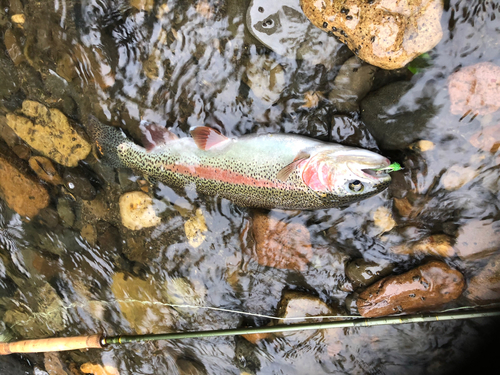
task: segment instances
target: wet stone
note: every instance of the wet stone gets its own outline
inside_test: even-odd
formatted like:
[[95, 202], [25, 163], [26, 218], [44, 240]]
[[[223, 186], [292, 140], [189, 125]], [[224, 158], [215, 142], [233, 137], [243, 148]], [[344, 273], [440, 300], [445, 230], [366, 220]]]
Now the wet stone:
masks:
[[471, 220], [459, 228], [455, 246], [456, 251], [458, 256], [463, 259], [468, 259], [481, 258], [490, 254], [500, 248], [500, 222], [489, 220]]
[[310, 239], [310, 234], [306, 227], [301, 224], [295, 223], [286, 223], [272, 216], [272, 214], [266, 214], [258, 211], [253, 215], [252, 222], [252, 231], [255, 242], [255, 251], [251, 253], [254, 258], [260, 265], [277, 268], [295, 270], [300, 271], [305, 270], [313, 254]]
[[108, 365], [104, 365], [96, 364], [88, 362], [81, 365], [80, 368], [81, 372], [86, 373], [84, 374], [103, 375], [120, 375], [120, 373], [116, 367]]
[[8, 206], [22, 216], [31, 218], [37, 215], [40, 210], [46, 207], [49, 203], [49, 196], [45, 188], [39, 183], [8, 162], [5, 158], [0, 157], [0, 197], [6, 202]]
[[284, 68], [270, 57], [258, 55], [254, 55], [249, 62], [246, 71], [246, 77], [244, 77], [244, 81], [251, 89], [254, 95], [266, 103], [271, 104], [276, 102], [280, 97], [286, 85], [286, 77]]
[[188, 219], [184, 224], [185, 233], [187, 238], [190, 245], [194, 247], [198, 247], [202, 244], [205, 239], [205, 233], [208, 229], [206, 225], [205, 218], [201, 209], [198, 208], [193, 216]]
[[377, 209], [373, 214], [374, 225], [376, 226], [381, 233], [387, 232], [391, 230], [396, 226], [396, 222], [393, 218], [391, 210], [386, 207], [382, 206], [377, 208]]
[[278, 1], [272, 4], [264, 0], [252, 0], [248, 7], [246, 15], [246, 26], [252, 35], [268, 48], [285, 57], [292, 59], [305, 60], [312, 64], [321, 64], [330, 69], [338, 63], [337, 53], [342, 45], [336, 40], [315, 27], [307, 20], [300, 7], [300, 0], [294, 0]]
[[178, 357], [176, 361], [177, 368], [179, 372], [179, 375], [206, 375], [207, 371], [202, 363], [189, 358], [183, 357]]
[[34, 156], [29, 159], [29, 164], [32, 170], [36, 173], [38, 177], [44, 181], [54, 185], [60, 185], [64, 183], [62, 179], [56, 170], [50, 159], [40, 156]]
[[9, 55], [13, 62], [16, 66], [20, 64], [25, 61], [25, 58], [21, 48], [23, 48], [20, 42], [20, 37], [14, 30], [9, 29], [5, 31], [3, 39]]
[[359, 258], [349, 262], [346, 268], [346, 276], [352, 283], [355, 289], [368, 286], [384, 277], [388, 276], [392, 271], [394, 267], [391, 263], [384, 261], [380, 262], [368, 261], [362, 258]]
[[437, 261], [431, 261], [425, 264], [400, 275], [389, 276], [375, 283], [360, 293], [356, 303], [360, 314], [364, 317], [378, 317], [398, 313], [413, 313], [433, 309], [456, 299], [461, 295], [465, 285], [464, 278], [461, 273], [451, 268], [443, 262]]
[[471, 167], [466, 167], [457, 165], [453, 165], [443, 174], [441, 178], [441, 182], [443, 186], [446, 190], [452, 191], [457, 190], [474, 179], [479, 173], [475, 168]]
[[470, 279], [465, 295], [467, 298], [475, 303], [483, 304], [500, 301], [500, 254], [497, 253], [489, 259], [488, 263], [475, 275]]
[[338, 111], [344, 113], [355, 112], [359, 112], [359, 101], [364, 98], [371, 88], [373, 84], [375, 74], [378, 68], [364, 62], [355, 56], [346, 61], [342, 66], [334, 81], [334, 86], [332, 90], [329, 94], [329, 99]]
[[57, 211], [61, 220], [63, 225], [67, 227], [72, 227], [75, 221], [75, 214], [72, 208], [70, 203], [67, 199], [63, 198], [59, 198], [57, 204]]
[[60, 164], [71, 167], [76, 166], [79, 160], [86, 158], [89, 153], [91, 148], [89, 143], [78, 134], [71, 126], [67, 118], [63, 113], [56, 109], [50, 109], [37, 102], [26, 100], [23, 103], [22, 111], [26, 117], [16, 115], [11, 113], [7, 114], [7, 123], [16, 133], [20, 137], [33, 148]]
[[373, 150], [377, 150], [377, 144], [374, 138], [370, 133], [364, 123], [357, 119], [344, 115], [333, 115], [332, 120], [330, 134], [330, 141], [342, 144], [348, 146], [359, 147]]
[[473, 134], [469, 140], [472, 145], [477, 148], [483, 151], [487, 152], [496, 153], [500, 147], [500, 124], [496, 124], [498, 125], [488, 126]]
[[329, 2], [310, 0], [301, 0], [301, 6], [305, 14], [314, 25], [326, 32], [331, 32], [352, 51], [363, 60], [373, 65], [386, 69], [396, 69], [404, 66], [419, 55], [433, 48], [442, 39], [442, 32], [440, 20], [444, 4], [439, 0], [410, 0], [406, 2], [377, 0], [372, 1], [358, 0], [350, 0], [339, 2], [333, 1]]
[[[179, 305], [181, 306], [172, 307], [179, 312], [188, 315], [194, 313], [198, 310], [195, 306], [202, 306], [204, 297], [205, 289], [201, 293], [195, 289], [191, 283], [185, 278], [178, 277], [169, 279], [164, 285], [162, 292], [168, 303]], [[188, 305], [190, 306], [183, 307], [180, 305]]]

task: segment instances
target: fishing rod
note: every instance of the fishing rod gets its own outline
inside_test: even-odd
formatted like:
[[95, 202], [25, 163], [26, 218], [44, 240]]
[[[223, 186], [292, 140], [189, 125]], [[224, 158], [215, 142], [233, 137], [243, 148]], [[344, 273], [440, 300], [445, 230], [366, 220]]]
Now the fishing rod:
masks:
[[474, 312], [461, 312], [434, 314], [430, 315], [425, 314], [396, 316], [377, 318], [368, 318], [327, 322], [286, 325], [280, 325], [261, 327], [205, 331], [196, 331], [160, 334], [130, 335], [107, 337], [97, 334], [85, 336], [25, 340], [8, 343], [0, 343], [0, 354], [5, 355], [16, 353], [54, 352], [71, 350], [97, 348], [101, 349], [114, 344], [122, 344], [132, 342], [143, 342], [192, 338], [199, 338], [270, 333], [289, 332], [293, 331], [356, 327], [366, 327], [384, 325], [389, 325], [469, 319], [495, 317], [500, 317], [500, 311], [478, 311]]

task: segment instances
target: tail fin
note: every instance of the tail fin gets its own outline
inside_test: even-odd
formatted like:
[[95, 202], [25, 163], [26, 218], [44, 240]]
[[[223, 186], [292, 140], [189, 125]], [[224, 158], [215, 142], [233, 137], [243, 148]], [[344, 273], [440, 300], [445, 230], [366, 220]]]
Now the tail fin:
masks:
[[116, 128], [102, 124], [99, 120], [92, 115], [88, 115], [88, 131], [94, 142], [94, 149], [99, 156], [108, 164], [114, 167], [123, 167], [124, 165], [119, 156], [118, 152], [118, 148], [121, 144], [130, 142], [121, 129]]

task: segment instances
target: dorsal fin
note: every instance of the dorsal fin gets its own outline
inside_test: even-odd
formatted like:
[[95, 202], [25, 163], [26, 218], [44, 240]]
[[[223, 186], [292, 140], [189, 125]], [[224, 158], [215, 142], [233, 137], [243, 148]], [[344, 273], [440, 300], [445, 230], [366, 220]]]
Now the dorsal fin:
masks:
[[171, 141], [179, 139], [178, 136], [173, 133], [164, 127], [152, 122], [142, 120], [140, 124], [141, 136], [143, 145], [146, 149], [147, 152], [149, 152], [156, 147], [164, 145]]
[[229, 139], [216, 130], [212, 128], [204, 126], [199, 126], [192, 130], [191, 134], [196, 144], [200, 149], [204, 150], [208, 150], [218, 144]]
[[307, 159], [311, 156], [308, 153], [301, 151], [295, 158], [292, 162], [280, 170], [277, 175], [277, 179], [281, 181], [286, 181], [291, 173], [293, 172], [302, 161]]

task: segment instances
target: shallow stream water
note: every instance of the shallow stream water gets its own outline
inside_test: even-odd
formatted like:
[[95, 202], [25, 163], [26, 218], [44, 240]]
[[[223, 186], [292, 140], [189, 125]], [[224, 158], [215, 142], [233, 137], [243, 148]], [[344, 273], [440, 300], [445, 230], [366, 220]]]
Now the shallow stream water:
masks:
[[[332, 118], [342, 112], [326, 99], [342, 63], [353, 54], [339, 44], [335, 56], [316, 55], [318, 61], [297, 60], [271, 51], [251, 35], [245, 24], [248, 1], [58, 0], [0, 0], [0, 116], [17, 111], [27, 98], [61, 110], [85, 134], [87, 116], [92, 113], [103, 122], [120, 127], [140, 144], [139, 120], [146, 119], [167, 127], [183, 138], [193, 126], [210, 125], [233, 137], [249, 133], [288, 132], [370, 148], [403, 164], [388, 191], [341, 209], [271, 213], [284, 222], [306, 225], [314, 254], [304, 269], [292, 270], [261, 266], [254, 260], [252, 242], [247, 236], [253, 210], [236, 207], [228, 201], [175, 191], [161, 183], [154, 185], [133, 171], [112, 168], [91, 155], [74, 168], [57, 167], [65, 182], [61, 185], [46, 185], [51, 201], [41, 214], [30, 219], [20, 216], [0, 199], [0, 316], [4, 338], [15, 339], [102, 333], [109, 335], [173, 331], [218, 329], [267, 325], [269, 318], [200, 308], [173, 308], [160, 304], [166, 301], [205, 306], [274, 317], [284, 290], [302, 290], [346, 311], [346, 298], [351, 292], [344, 272], [347, 261], [358, 258], [395, 264], [395, 272], [407, 271], [426, 260], [426, 256], [391, 253], [390, 245], [444, 233], [455, 239], [463, 227], [481, 221], [496, 225], [500, 218], [500, 152], [476, 147], [469, 141], [479, 130], [500, 124], [500, 110], [487, 115], [451, 114], [447, 79], [460, 68], [484, 61], [500, 64], [500, 13], [495, 1], [447, 1], [442, 18], [443, 37], [415, 75], [404, 68], [394, 72], [378, 71], [373, 92], [393, 82], [409, 82], [410, 88], [387, 109], [388, 121], [397, 122], [399, 113], [406, 114], [398, 129], [373, 136], [337, 124]], [[80, 374], [84, 363], [111, 365], [119, 374], [442, 374], [451, 371], [481, 344], [493, 321], [471, 320], [298, 333], [251, 344], [239, 336], [124, 345], [98, 350], [2, 357], [0, 363], [5, 373]], [[121, 193], [142, 189], [152, 194], [161, 212], [161, 224], [134, 232], [121, 225], [118, 204]], [[492, 252], [471, 258], [456, 256], [440, 258], [470, 279], [486, 264]], [[396, 227], [384, 235], [374, 221], [374, 212], [382, 205], [395, 212]], [[193, 246], [186, 234], [185, 224], [201, 210], [207, 229]], [[405, 217], [394, 208], [394, 198], [409, 197], [419, 212]], [[37, 155], [25, 145], [13, 150], [2, 140], [0, 146], [11, 159], [21, 159], [22, 151]], [[430, 140], [435, 148], [424, 152], [408, 148], [414, 140]], [[444, 308], [474, 305], [465, 296]], [[320, 95], [316, 106], [305, 105], [311, 92]], [[15, 14], [26, 15], [21, 27], [10, 19]], [[19, 61], [12, 60], [12, 43], [19, 45]], [[358, 120], [359, 111], [348, 115]], [[479, 236], [496, 236], [493, 231]]]

